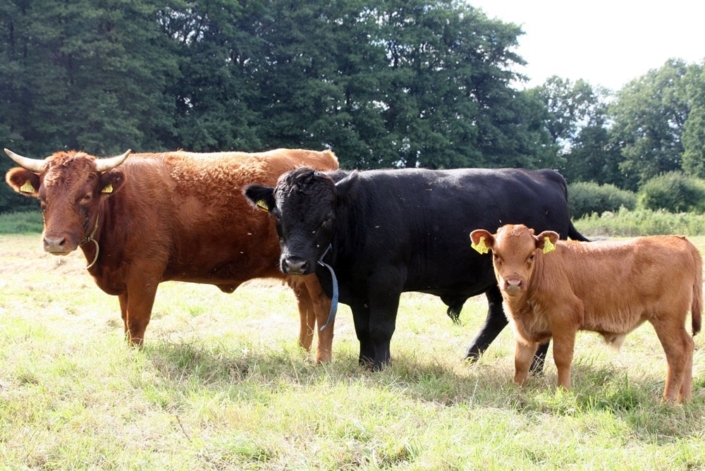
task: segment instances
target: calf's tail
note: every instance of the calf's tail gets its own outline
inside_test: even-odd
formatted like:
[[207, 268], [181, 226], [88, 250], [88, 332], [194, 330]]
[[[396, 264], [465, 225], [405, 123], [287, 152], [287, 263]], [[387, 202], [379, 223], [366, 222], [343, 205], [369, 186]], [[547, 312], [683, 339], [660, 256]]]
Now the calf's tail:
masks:
[[695, 281], [693, 287], [693, 296], [691, 308], [692, 325], [693, 331], [693, 336], [700, 332], [701, 328], [701, 315], [703, 303], [703, 291], [702, 284], [703, 280], [702, 269], [702, 259], [697, 249], [691, 245], [691, 249], [695, 262]]

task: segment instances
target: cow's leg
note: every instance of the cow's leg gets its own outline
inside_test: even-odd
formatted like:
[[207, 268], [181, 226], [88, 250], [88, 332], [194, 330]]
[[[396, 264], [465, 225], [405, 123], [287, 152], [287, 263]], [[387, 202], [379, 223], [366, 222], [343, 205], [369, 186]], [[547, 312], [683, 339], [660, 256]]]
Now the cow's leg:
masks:
[[310, 275], [304, 277], [306, 287], [311, 306], [310, 310], [314, 312], [318, 339], [316, 354], [316, 363], [329, 362], [332, 360], [332, 346], [334, 334], [335, 321], [331, 322], [323, 331], [320, 330], [326, 323], [330, 314], [331, 300], [323, 291], [316, 275]]
[[494, 285], [485, 292], [489, 307], [485, 324], [470, 345], [465, 355], [465, 359], [471, 361], [476, 361], [503, 329], [507, 326], [508, 322], [502, 307], [502, 298], [501, 293], [497, 285]]
[[129, 340], [128, 332], [127, 317], [127, 309], [128, 301], [127, 292], [118, 295], [119, 303], [121, 311], [121, 317], [123, 321], [124, 329], [124, 334], [126, 339]]
[[[464, 359], [470, 361], [476, 361], [479, 357], [489, 346], [503, 329], [507, 326], [508, 322], [507, 318], [503, 310], [502, 297], [501, 292], [496, 284], [485, 292], [489, 307], [486, 321], [479, 333], [472, 342], [467, 351]], [[540, 374], [543, 369], [549, 345], [549, 341], [544, 344], [539, 345], [530, 367], [530, 372], [536, 374]]]
[[149, 323], [158, 285], [157, 277], [140, 276], [128, 280], [127, 285], [127, 301], [126, 324], [129, 337], [129, 342], [133, 345], [141, 346], [143, 344], [145, 331]]
[[[666, 380], [663, 395], [664, 400], [670, 402], [681, 401], [690, 399], [692, 391], [692, 359], [694, 348], [694, 342], [685, 329], [681, 316], [662, 316], [663, 320], [656, 318], [651, 320], [666, 355], [668, 367]], [[674, 321], [681, 318], [680, 322]]]
[[[402, 285], [397, 277], [384, 274], [379, 276], [370, 278], [368, 282], [368, 288], [370, 304], [370, 337], [375, 348], [375, 354], [374, 361], [372, 366], [374, 370], [379, 370], [391, 362], [390, 343], [394, 332]], [[397, 278], [397, 283], [392, 281]]]
[[360, 344], [359, 362], [361, 366], [369, 367], [373, 364], [375, 356], [375, 347], [370, 335], [370, 317], [369, 304], [366, 300], [358, 299], [354, 299], [350, 305], [352, 311], [356, 335]]
[[538, 347], [538, 343], [526, 343], [523, 341], [517, 340], [515, 350], [515, 372], [514, 381], [517, 385], [522, 386], [525, 384], [529, 371], [532, 360]]

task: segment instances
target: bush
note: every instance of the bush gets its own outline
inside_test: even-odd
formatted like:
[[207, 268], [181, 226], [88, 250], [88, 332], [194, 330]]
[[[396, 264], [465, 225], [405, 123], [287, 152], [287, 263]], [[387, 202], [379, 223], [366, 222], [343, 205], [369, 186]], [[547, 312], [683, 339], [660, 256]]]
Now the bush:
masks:
[[611, 184], [600, 185], [593, 182], [577, 182], [569, 185], [568, 192], [568, 200], [571, 216], [575, 219], [594, 213], [599, 215], [606, 211], [617, 211], [621, 207], [631, 210], [636, 207], [637, 197], [635, 193], [625, 190], [620, 189]]
[[705, 215], [689, 213], [670, 213], [663, 210], [656, 211], [641, 209], [631, 211], [621, 208], [616, 212], [605, 212], [600, 215], [593, 213], [573, 222], [580, 233], [590, 238], [606, 236], [611, 237], [626, 237], [645, 236], [663, 234], [673, 234], [693, 236], [705, 234]]
[[696, 178], [687, 176], [679, 172], [669, 172], [654, 178], [644, 183], [639, 192], [639, 198], [640, 206], [645, 209], [656, 210], [662, 209], [673, 213], [686, 212], [704, 213], [705, 209], [705, 182]]
[[41, 233], [43, 229], [43, 220], [41, 212], [37, 211], [26, 211], [24, 212], [16, 212], [0, 214], [0, 233], [5, 234], [39, 233]]

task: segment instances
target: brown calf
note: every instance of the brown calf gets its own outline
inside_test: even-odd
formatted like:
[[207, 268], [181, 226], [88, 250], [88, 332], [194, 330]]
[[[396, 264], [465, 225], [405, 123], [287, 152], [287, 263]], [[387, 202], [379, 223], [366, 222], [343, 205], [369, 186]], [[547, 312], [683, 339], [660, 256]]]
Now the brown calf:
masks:
[[693, 335], [700, 331], [702, 303], [702, 259], [696, 248], [685, 237], [671, 236], [642, 237], [630, 240], [583, 243], [570, 241], [561, 241], [555, 232], [545, 231], [536, 236], [533, 230], [521, 225], [505, 225], [494, 234], [482, 229], [473, 231], [470, 235], [473, 245], [480, 252], [492, 251], [494, 269], [506, 305], [509, 319], [517, 339], [515, 357], [515, 382], [521, 385], [525, 382], [531, 360], [538, 345], [553, 337], [554, 343], [553, 352], [558, 374], [558, 385], [570, 389], [570, 370], [577, 330], [600, 332], [607, 342], [619, 346], [627, 334], [647, 320], [653, 325], [666, 354], [668, 369], [663, 398], [670, 401], [690, 399], [692, 386], [692, 363], [694, 344], [685, 327], [687, 312], [691, 310]]

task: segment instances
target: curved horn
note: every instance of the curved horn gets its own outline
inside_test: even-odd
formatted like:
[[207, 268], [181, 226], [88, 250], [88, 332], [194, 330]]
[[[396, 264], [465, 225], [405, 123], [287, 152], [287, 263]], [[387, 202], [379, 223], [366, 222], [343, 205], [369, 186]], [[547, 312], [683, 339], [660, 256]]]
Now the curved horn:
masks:
[[130, 154], [132, 150], [128, 150], [128, 151], [121, 155], [114, 157], [102, 159], [96, 159], [96, 163], [97, 171], [101, 173], [112, 169], [123, 163]]
[[21, 167], [36, 173], [41, 173], [46, 166], [46, 161], [44, 160], [27, 158], [19, 155], [5, 148], [4, 150], [7, 155]]

